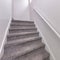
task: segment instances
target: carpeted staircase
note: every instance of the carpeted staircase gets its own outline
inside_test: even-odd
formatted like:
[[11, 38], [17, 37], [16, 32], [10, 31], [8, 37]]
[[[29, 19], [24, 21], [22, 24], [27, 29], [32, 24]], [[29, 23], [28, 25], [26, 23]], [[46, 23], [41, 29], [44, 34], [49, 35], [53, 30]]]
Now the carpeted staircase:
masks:
[[35, 26], [34, 22], [32, 21], [24, 21], [16, 20], [12, 20], [9, 31], [9, 34], [7, 36], [7, 43], [5, 45], [4, 50], [4, 54], [1, 60], [51, 60], [49, 59], [50, 55], [45, 49], [45, 45], [42, 41], [42, 37], [39, 36], [39, 32], [38, 32], [36, 27]]

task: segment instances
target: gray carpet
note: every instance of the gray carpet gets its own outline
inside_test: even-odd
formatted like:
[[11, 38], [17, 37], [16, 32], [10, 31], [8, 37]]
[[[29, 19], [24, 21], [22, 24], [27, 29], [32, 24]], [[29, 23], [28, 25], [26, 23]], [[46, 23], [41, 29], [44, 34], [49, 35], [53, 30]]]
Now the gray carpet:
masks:
[[39, 32], [38, 32], [36, 27], [35, 26], [34, 22], [32, 21], [24, 21], [16, 20], [12, 20], [12, 21], [10, 25], [9, 32], [7, 36], [7, 43], [5, 45], [4, 50], [4, 54], [2, 58], [0, 59], [3, 60], [50, 60], [49, 56], [50, 58], [50, 54], [46, 51], [45, 46], [46, 45], [42, 42], [42, 38], [43, 37], [39, 36]]

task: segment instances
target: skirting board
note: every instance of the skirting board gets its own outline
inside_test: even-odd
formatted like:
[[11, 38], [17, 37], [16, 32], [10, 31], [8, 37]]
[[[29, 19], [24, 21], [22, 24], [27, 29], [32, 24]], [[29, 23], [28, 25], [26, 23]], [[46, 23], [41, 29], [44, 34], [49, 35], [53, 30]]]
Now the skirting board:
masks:
[[[55, 58], [50, 48], [49, 47], [48, 43], [47, 43], [45, 38], [38, 26], [37, 25], [35, 26], [39, 29], [37, 30], [41, 33], [39, 34], [42, 38], [42, 42], [45, 43], [46, 47], [45, 45], [45, 49], [50, 53], [50, 60], [55, 60]], [[36, 24], [36, 23], [35, 22], [35, 24]]]
[[4, 53], [4, 46], [7, 41], [6, 37], [8, 33], [8, 29], [9, 29], [12, 18], [11, 20], [11, 17], [9, 21], [6, 29], [5, 32], [2, 43], [0, 50], [0, 60], [3, 55]]

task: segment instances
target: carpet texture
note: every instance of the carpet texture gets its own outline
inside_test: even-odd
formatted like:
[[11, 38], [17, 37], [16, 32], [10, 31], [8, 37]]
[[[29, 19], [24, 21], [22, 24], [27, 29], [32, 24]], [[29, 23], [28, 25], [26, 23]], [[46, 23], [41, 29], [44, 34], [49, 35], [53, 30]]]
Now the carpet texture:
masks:
[[46, 51], [45, 46], [46, 45], [42, 42], [42, 38], [43, 37], [39, 36], [39, 32], [38, 32], [36, 27], [35, 26], [34, 22], [32, 21], [24, 21], [16, 20], [12, 20], [10, 25], [9, 32], [7, 36], [7, 43], [5, 45], [4, 50], [4, 54], [2, 58], [0, 59], [3, 60], [50, 60], [49, 56], [50, 58], [50, 54]]

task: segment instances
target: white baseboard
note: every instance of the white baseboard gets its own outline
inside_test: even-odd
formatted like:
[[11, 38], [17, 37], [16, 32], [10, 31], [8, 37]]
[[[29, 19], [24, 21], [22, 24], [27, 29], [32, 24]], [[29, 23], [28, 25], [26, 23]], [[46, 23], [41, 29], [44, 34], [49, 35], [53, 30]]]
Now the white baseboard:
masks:
[[45, 45], [46, 50], [50, 53], [50, 60], [55, 60], [55, 58], [47, 42], [44, 35], [43, 34], [39, 28], [36, 22], [35, 23], [36, 27], [38, 28], [39, 34], [42, 38], [42, 42], [44, 42], [46, 46]]
[[[35, 26], [39, 29], [37, 30], [41, 33], [38, 35], [42, 36], [42, 42], [45, 43], [45, 48], [50, 54], [50, 60], [55, 60], [55, 58], [47, 42], [44, 36], [38, 26], [38, 25]], [[36, 24], [36, 23], [35, 22], [35, 24]]]
[[8, 29], [9, 29], [12, 18], [11, 20], [11, 17], [9, 21], [6, 29], [5, 32], [2, 43], [0, 50], [0, 60], [3, 55], [4, 53], [4, 46], [7, 41], [6, 37], [8, 33]]

